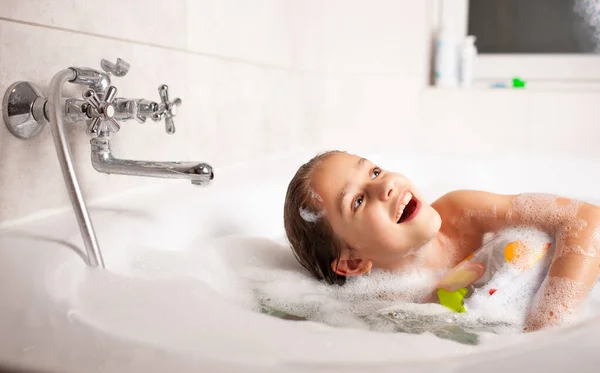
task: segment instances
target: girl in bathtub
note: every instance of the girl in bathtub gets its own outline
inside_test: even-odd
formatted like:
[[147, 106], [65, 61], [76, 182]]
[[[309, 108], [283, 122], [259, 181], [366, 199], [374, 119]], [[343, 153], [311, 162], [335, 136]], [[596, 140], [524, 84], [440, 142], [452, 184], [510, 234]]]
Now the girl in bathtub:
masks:
[[[534, 290], [524, 326], [526, 332], [563, 324], [579, 310], [596, 281], [600, 271], [600, 207], [566, 198], [538, 194], [502, 195], [480, 191], [462, 190], [450, 192], [429, 205], [414, 185], [402, 174], [385, 170], [361, 157], [336, 150], [318, 155], [300, 167], [288, 186], [284, 209], [285, 230], [293, 251], [299, 262], [318, 279], [341, 286], [348, 277], [367, 274], [374, 268], [392, 271], [422, 268], [437, 270], [443, 273], [432, 294], [440, 302], [460, 313], [481, 301], [483, 296], [493, 298], [518, 282], [519, 274], [546, 266], [540, 285]], [[533, 228], [544, 233], [543, 237], [531, 240], [520, 240], [514, 235], [502, 235], [503, 230]], [[495, 274], [508, 271], [512, 277], [503, 276], [504, 285]], [[461, 297], [467, 297], [464, 305]]]

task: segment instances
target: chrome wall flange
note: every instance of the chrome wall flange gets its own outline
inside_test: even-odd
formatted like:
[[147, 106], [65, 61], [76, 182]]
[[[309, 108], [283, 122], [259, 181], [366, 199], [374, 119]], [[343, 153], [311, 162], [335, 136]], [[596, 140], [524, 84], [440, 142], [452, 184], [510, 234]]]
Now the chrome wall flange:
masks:
[[9, 86], [4, 96], [2, 107], [3, 119], [10, 132], [17, 137], [23, 139], [30, 139], [40, 134], [48, 122], [44, 112], [47, 99], [43, 95], [41, 89], [33, 83], [25, 81], [20, 81]]

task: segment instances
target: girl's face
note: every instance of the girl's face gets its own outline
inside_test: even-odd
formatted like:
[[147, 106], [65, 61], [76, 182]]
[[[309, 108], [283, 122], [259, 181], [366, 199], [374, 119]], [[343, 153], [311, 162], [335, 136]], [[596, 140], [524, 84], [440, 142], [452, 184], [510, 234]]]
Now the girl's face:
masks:
[[[387, 269], [393, 269], [393, 265], [436, 236], [441, 226], [441, 219], [436, 210], [426, 203], [413, 184], [403, 175], [383, 170], [364, 158], [344, 153], [336, 153], [324, 159], [315, 171], [312, 181], [313, 190], [322, 198], [321, 204], [334, 232], [352, 250], [343, 252], [341, 260], [358, 259], [364, 263], [369, 262], [368, 269], [372, 266]], [[342, 271], [349, 276], [356, 265], [350, 265], [350, 271]]]

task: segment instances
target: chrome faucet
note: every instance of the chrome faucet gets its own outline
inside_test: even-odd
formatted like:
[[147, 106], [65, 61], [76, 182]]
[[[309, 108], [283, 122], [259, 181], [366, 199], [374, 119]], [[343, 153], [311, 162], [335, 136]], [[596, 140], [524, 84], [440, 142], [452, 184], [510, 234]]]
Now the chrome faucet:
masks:
[[[89, 68], [71, 67], [56, 74], [50, 84], [48, 98], [44, 97], [38, 87], [30, 82], [16, 82], [8, 88], [3, 101], [3, 119], [10, 132], [21, 139], [27, 139], [37, 136], [49, 122], [51, 129], [60, 165], [87, 252], [89, 265], [104, 267], [102, 256], [74, 169], [69, 144], [66, 137], [65, 123], [87, 122], [87, 132], [91, 137], [91, 161], [94, 168], [102, 173], [165, 178], [174, 178], [190, 180], [193, 185], [207, 185], [214, 177], [212, 167], [206, 163], [196, 162], [162, 162], [119, 159], [113, 156], [110, 144], [111, 136], [122, 128], [120, 122], [132, 119], [142, 123], [148, 118], [157, 121], [165, 120], [165, 129], [168, 134], [175, 134], [174, 118], [182, 101], [178, 97], [170, 102], [168, 87], [163, 84], [158, 87], [160, 103], [142, 99], [117, 98], [117, 89], [111, 85], [111, 76], [124, 77], [131, 66], [120, 58], [115, 64], [103, 59], [101, 65], [103, 72]], [[63, 102], [61, 92], [63, 85], [67, 82], [83, 85], [90, 88], [83, 93], [83, 99], [69, 98]]]

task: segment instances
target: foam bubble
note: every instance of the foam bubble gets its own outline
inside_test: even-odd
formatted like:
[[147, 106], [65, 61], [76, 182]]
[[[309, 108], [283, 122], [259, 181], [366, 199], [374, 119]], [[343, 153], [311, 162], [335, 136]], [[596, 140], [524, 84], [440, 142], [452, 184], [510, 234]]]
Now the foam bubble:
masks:
[[[537, 288], [535, 282], [528, 283], [530, 294], [515, 284], [516, 291], [511, 298], [507, 298], [496, 307], [488, 307], [462, 314], [455, 314], [439, 304], [430, 303], [432, 292], [444, 272], [416, 268], [395, 273], [374, 269], [370, 276], [350, 277], [344, 286], [329, 285], [316, 280], [297, 262], [283, 237], [277, 241], [264, 238], [234, 236], [208, 241], [200, 237], [184, 250], [173, 253], [152, 251], [142, 248], [120, 266], [111, 266], [135, 277], [162, 278], [166, 279], [183, 277], [207, 283], [225, 299], [240, 307], [279, 315], [286, 314], [336, 327], [349, 327], [384, 332], [430, 333], [466, 343], [475, 343], [485, 336], [489, 339], [489, 333], [515, 334], [521, 331], [526, 307], [531, 303], [532, 295]], [[500, 234], [509, 234], [527, 242], [543, 240], [544, 236], [532, 230], [516, 229]]]
[[509, 221], [519, 219], [524, 223], [528, 223], [535, 226], [541, 225], [553, 232], [563, 226], [567, 227], [574, 230], [580, 229], [585, 222], [577, 218], [578, 211], [581, 204], [579, 201], [562, 198], [546, 194], [521, 194], [512, 199], [512, 210], [508, 211], [506, 218]]
[[590, 258], [595, 258], [600, 251], [600, 227], [597, 227], [591, 234], [588, 242], [584, 243], [583, 246], [571, 243], [567, 240], [572, 237], [567, 236], [562, 238], [561, 242], [563, 246], [560, 251], [557, 252], [556, 259], [568, 254], [573, 254]]
[[[521, 328], [525, 320], [527, 310], [530, 306], [534, 296], [542, 283], [550, 265], [552, 254], [550, 249], [549, 252], [533, 265], [524, 270], [518, 265], [520, 261], [516, 263], [502, 265], [494, 274], [492, 278], [475, 290], [469, 299], [465, 303], [470, 314], [489, 322], [501, 322]], [[548, 243], [554, 242], [548, 234], [535, 229], [521, 227], [508, 229], [487, 237], [486, 245], [492, 245], [489, 249], [504, 250], [504, 243], [518, 241], [524, 247], [530, 248], [534, 255], [540, 250], [545, 250]], [[491, 297], [489, 292], [491, 288], [497, 290]]]
[[[448, 333], [454, 336], [472, 333], [479, 336], [483, 332], [510, 334], [518, 333], [522, 330], [528, 310], [547, 273], [552, 255], [550, 251], [544, 258], [525, 271], [516, 270], [507, 266], [497, 273], [496, 280], [505, 282], [505, 287], [492, 298], [494, 302], [489, 302], [464, 314], [456, 314], [437, 304], [423, 303], [431, 300], [432, 290], [444, 273], [430, 270], [414, 269], [396, 273], [374, 270], [370, 276], [350, 277], [345, 286], [331, 286], [314, 280], [302, 272], [294, 273], [269, 269], [248, 269], [244, 275], [252, 280], [256, 295], [265, 309], [279, 311], [305, 319], [331, 325], [390, 332], [399, 331], [415, 333], [430, 332], [448, 337]], [[509, 240], [519, 240], [529, 247], [546, 247], [548, 242], [554, 242], [549, 235], [536, 229], [520, 227], [485, 236], [486, 243], [500, 235]], [[270, 274], [267, 280], [257, 280], [265, 277], [266, 271]]]
[[[334, 325], [343, 324], [343, 320], [347, 321], [353, 320], [352, 324], [364, 324], [364, 317], [382, 308], [388, 307], [393, 303], [419, 303], [428, 298], [439, 276], [434, 271], [415, 271], [400, 273], [393, 273], [380, 270], [373, 270], [369, 276], [360, 276], [350, 277], [344, 286], [330, 286], [299, 274], [292, 276], [288, 273], [278, 271], [272, 274], [270, 280], [254, 282], [255, 291], [264, 306], [315, 321], [323, 322]], [[248, 278], [256, 279], [264, 276], [261, 270], [249, 270], [244, 274]]]
[[308, 221], [306, 222], [314, 223], [318, 221], [323, 215], [322, 211], [316, 213], [312, 212], [311, 213], [308, 209], [300, 207], [302, 208], [299, 209], [299, 213], [303, 220]]
[[[543, 282], [551, 259], [550, 252], [533, 267], [521, 272], [515, 278], [513, 272], [500, 272], [498, 278], [508, 281], [507, 287], [493, 295], [492, 302], [463, 314], [457, 314], [438, 304], [433, 291], [445, 272], [412, 267], [399, 273], [374, 269], [369, 276], [351, 276], [343, 286], [331, 285], [316, 280], [298, 264], [283, 239], [278, 243], [271, 240], [245, 237], [238, 237], [223, 241], [212, 249], [218, 256], [223, 265], [218, 267], [204, 265], [198, 269], [203, 278], [236, 277], [237, 283], [218, 290], [233, 292], [225, 297], [231, 300], [243, 292], [250, 292], [258, 306], [264, 312], [288, 318], [303, 319], [337, 327], [346, 327], [384, 332], [432, 333], [442, 337], [467, 342], [485, 335], [488, 341], [491, 337], [488, 333], [513, 334], [521, 332], [535, 295]], [[551, 240], [550, 236], [538, 230], [529, 228], [514, 228], [486, 236], [486, 242], [502, 235], [510, 240], [519, 240], [533, 247], [542, 246]], [[213, 270], [227, 272], [210, 275], [207, 271]]]
[[589, 289], [585, 283], [559, 277], [548, 277], [544, 282], [535, 300], [530, 317], [526, 326], [526, 330], [536, 330], [545, 326], [562, 325], [572, 322], [576, 315], [585, 295]]
[[584, 232], [588, 226], [587, 221], [579, 216], [579, 210], [582, 203], [578, 201], [544, 194], [523, 194], [514, 198], [512, 204], [512, 209], [508, 212], [506, 217], [508, 221], [519, 219], [525, 224], [537, 226], [556, 236], [556, 246], [555, 259], [572, 254], [588, 256], [595, 256], [597, 251], [597, 246], [596, 242], [600, 242], [600, 233], [592, 232], [591, 234], [592, 238], [585, 248], [571, 242], [573, 238], [577, 238]]
[[583, 252], [584, 255], [592, 257], [596, 257], [600, 252], [600, 226], [594, 230], [594, 231], [591, 236], [591, 241], [589, 245], [588, 249]]
[[[499, 273], [499, 278], [505, 277], [509, 282], [502, 292], [493, 298], [495, 301], [477, 309], [470, 309], [466, 314], [456, 314], [436, 303], [425, 303], [433, 300], [432, 293], [444, 272], [416, 268], [399, 272], [388, 272], [375, 269], [370, 276], [350, 277], [344, 286], [332, 286], [312, 279], [305, 271], [291, 272], [274, 268], [247, 268], [242, 275], [249, 280], [256, 296], [265, 310], [276, 311], [329, 325], [367, 329], [383, 332], [403, 332], [418, 333], [429, 332], [446, 338], [471, 340], [485, 333], [515, 334], [522, 330], [527, 311], [549, 265], [540, 261], [539, 268], [526, 271], [517, 278], [512, 277], [514, 273]], [[503, 234], [510, 239], [518, 238], [529, 245], [543, 245], [548, 242], [549, 236], [535, 229], [516, 228], [494, 235], [487, 235], [488, 240]]]

